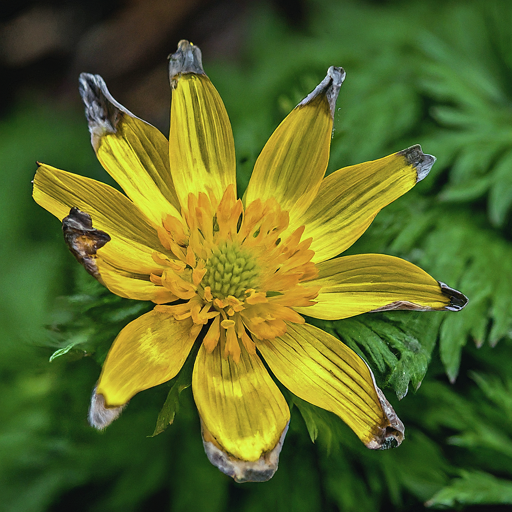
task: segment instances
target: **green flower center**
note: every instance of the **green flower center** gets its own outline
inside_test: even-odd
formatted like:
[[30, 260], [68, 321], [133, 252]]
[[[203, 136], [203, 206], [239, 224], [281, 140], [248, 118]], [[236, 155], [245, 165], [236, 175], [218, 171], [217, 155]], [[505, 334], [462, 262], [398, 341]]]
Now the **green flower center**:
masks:
[[240, 300], [245, 298], [244, 292], [248, 289], [257, 288], [259, 277], [259, 270], [254, 258], [250, 253], [242, 248], [237, 244], [224, 242], [215, 249], [206, 263], [206, 267], [207, 271], [202, 281], [204, 286], [210, 286], [212, 294], [215, 298], [223, 299], [229, 296], [233, 296]]

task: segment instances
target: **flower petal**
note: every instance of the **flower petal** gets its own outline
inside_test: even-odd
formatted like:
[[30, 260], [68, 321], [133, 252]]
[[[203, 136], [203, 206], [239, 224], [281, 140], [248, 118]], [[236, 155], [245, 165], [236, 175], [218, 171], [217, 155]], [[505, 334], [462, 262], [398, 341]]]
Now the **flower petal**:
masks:
[[86, 108], [86, 114], [91, 134], [91, 142], [99, 160], [107, 172], [114, 178], [147, 218], [159, 226], [168, 214], [179, 217], [179, 204], [169, 167], [167, 139], [158, 129], [139, 119], [113, 99], [100, 75], [82, 73], [79, 80], [80, 92]]
[[118, 407], [124, 405], [137, 393], [165, 382], [177, 375], [184, 363], [194, 343], [196, 336], [191, 336], [192, 320], [188, 319], [180, 321], [175, 320], [172, 315], [154, 310], [145, 314], [128, 324], [119, 334], [115, 340], [107, 356], [97, 385], [96, 394], [103, 395], [106, 407]]
[[427, 175], [435, 160], [434, 156], [422, 154], [421, 146], [417, 145], [410, 148], [380, 159], [340, 169], [324, 179], [316, 196], [309, 208], [300, 219], [292, 217], [288, 232], [292, 232], [300, 226], [305, 225], [304, 238], [314, 237], [310, 248], [315, 251], [314, 262], [324, 261], [338, 255], [347, 249], [364, 233], [380, 210], [409, 190]]
[[227, 186], [231, 184], [236, 185], [236, 168], [234, 142], [230, 122], [222, 100], [202, 68], [201, 53], [199, 48], [183, 40], [179, 43], [177, 52], [171, 56], [169, 70], [172, 92], [170, 133], [169, 144], [170, 168], [181, 205], [186, 208], [188, 204], [188, 194], [212, 191], [219, 202]]
[[288, 428], [289, 422], [286, 426], [276, 446], [270, 451], [264, 453], [257, 461], [247, 461], [237, 459], [222, 449], [201, 421], [201, 428], [204, 448], [209, 461], [221, 471], [232, 478], [238, 483], [267, 481], [274, 475], [278, 468], [279, 457]]
[[[75, 207], [72, 207], [68, 216], [63, 219], [62, 228], [65, 240], [71, 252], [90, 274], [94, 276], [100, 283], [108, 287], [111, 292], [123, 297], [138, 300], [150, 300], [158, 304], [169, 302], [177, 300], [176, 296], [162, 286], [160, 275], [136, 274], [114, 267], [106, 262], [98, 252], [102, 248], [111, 241], [111, 237], [106, 233], [93, 227], [91, 216]], [[162, 268], [154, 271], [162, 273]]]
[[204, 346], [200, 348], [193, 371], [193, 392], [195, 401], [205, 429], [209, 433], [204, 440], [214, 443], [216, 447], [237, 461], [256, 462], [278, 446], [290, 418], [290, 414], [286, 401], [266, 370], [259, 356], [249, 353], [242, 345], [240, 361], [236, 364], [231, 357], [226, 358], [222, 356], [224, 348], [220, 342], [212, 353], [208, 354]]
[[115, 267], [134, 273], [149, 275], [160, 267], [152, 258], [154, 251], [166, 252], [158, 238], [155, 228], [130, 200], [112, 187], [94, 180], [70, 173], [42, 164], [38, 169], [33, 182], [34, 186], [33, 193], [34, 201], [61, 220], [69, 214], [71, 208], [76, 207], [90, 215], [95, 228], [106, 232], [112, 240], [100, 249], [102, 258]]
[[92, 394], [88, 415], [89, 424], [99, 430], [103, 430], [115, 420], [119, 417], [125, 406], [125, 405], [117, 407], [106, 407], [105, 401], [103, 395], [98, 395], [95, 388]]
[[124, 272], [111, 266], [100, 258], [98, 258], [97, 263], [98, 270], [101, 281], [112, 293], [125, 298], [144, 301], [151, 301], [157, 304], [163, 304], [176, 301], [177, 297], [164, 287], [160, 285], [155, 284], [149, 280], [149, 276]]
[[327, 167], [329, 155], [335, 104], [345, 73], [342, 68], [330, 67], [326, 77], [313, 92], [306, 97], [285, 119], [275, 131], [263, 149], [256, 162], [245, 196], [245, 203], [248, 205], [256, 199], [265, 200], [273, 196], [284, 210], [291, 210], [291, 217], [297, 217], [304, 212], [316, 195]]
[[314, 306], [293, 308], [298, 312], [312, 317], [331, 320], [346, 318], [370, 311], [381, 311], [401, 309], [425, 311], [440, 310], [458, 311], [466, 305], [468, 300], [463, 294], [437, 281], [424, 271], [415, 265], [397, 257], [377, 254], [367, 254], [342, 257], [317, 264], [318, 276], [307, 284], [322, 286]]
[[288, 324], [287, 334], [273, 340], [258, 342], [257, 347], [273, 373], [292, 393], [314, 405], [335, 413], [348, 425], [370, 449], [384, 449], [399, 445], [403, 439], [404, 426], [394, 412], [391, 406], [375, 383], [372, 373], [363, 360], [354, 352], [337, 339], [318, 328], [308, 324], [300, 325]]

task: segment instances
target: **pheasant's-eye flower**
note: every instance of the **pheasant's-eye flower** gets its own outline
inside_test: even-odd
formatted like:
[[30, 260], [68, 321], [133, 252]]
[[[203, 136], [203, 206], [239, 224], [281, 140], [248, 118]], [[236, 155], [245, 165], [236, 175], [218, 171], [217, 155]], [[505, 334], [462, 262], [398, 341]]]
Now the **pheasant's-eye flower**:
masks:
[[169, 62], [172, 97], [169, 141], [155, 128], [134, 116], [111, 97], [101, 76], [81, 74], [80, 85], [94, 149], [105, 170], [119, 183], [126, 195], [102, 183], [41, 164], [34, 179], [34, 199], [62, 221], [66, 241], [84, 267], [117, 296], [157, 303], [153, 310], [128, 324], [116, 338], [105, 362], [91, 402], [89, 420], [99, 430], [111, 423], [135, 394], [176, 377], [197, 339], [200, 346], [193, 370], [192, 389], [201, 420], [204, 447], [210, 462], [238, 481], [265, 481], [274, 474], [290, 417], [289, 407], [263, 362], [286, 388], [302, 399], [338, 415], [370, 449], [380, 449], [398, 445], [403, 440], [403, 425], [377, 385], [366, 363], [338, 339], [305, 322], [302, 315], [329, 320], [343, 319], [366, 312], [392, 310], [460, 310], [468, 300], [414, 265], [396, 257], [373, 254], [334, 258], [360, 238], [380, 209], [401, 196], [427, 175], [435, 159], [415, 146], [375, 161], [343, 168], [324, 178], [328, 161], [335, 103], [346, 72], [342, 68], [330, 67], [324, 80], [296, 107], [274, 132], [258, 158], [244, 198], [236, 198], [235, 152], [231, 126], [222, 101], [203, 70], [200, 49], [183, 40]]

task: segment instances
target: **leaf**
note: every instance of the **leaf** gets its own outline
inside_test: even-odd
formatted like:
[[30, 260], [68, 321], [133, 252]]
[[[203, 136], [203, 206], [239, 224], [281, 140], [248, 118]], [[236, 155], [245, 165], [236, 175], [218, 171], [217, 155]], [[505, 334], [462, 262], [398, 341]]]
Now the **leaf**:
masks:
[[[487, 223], [482, 213], [477, 211], [470, 213], [459, 207], [430, 203], [410, 195], [410, 199], [406, 197], [382, 211], [362, 239], [349, 251], [358, 252], [381, 252], [395, 255], [417, 264], [435, 278], [464, 293], [469, 299], [469, 304], [464, 310], [456, 313], [440, 313], [441, 327], [439, 339], [440, 355], [448, 376], [453, 382], [458, 374], [462, 349], [471, 338], [478, 347], [485, 343], [495, 346], [499, 340], [510, 336], [512, 328], [512, 243], [502, 238], [497, 232], [486, 229]], [[430, 318], [431, 313], [420, 313]], [[408, 317], [408, 312], [398, 313]]]
[[460, 472], [460, 478], [453, 479], [450, 484], [434, 495], [431, 499], [426, 502], [426, 506], [437, 508], [454, 507], [462, 505], [471, 505], [484, 504], [489, 505], [512, 504], [512, 481], [509, 481], [497, 478], [490, 474], [476, 470], [468, 471], [464, 470]]
[[506, 219], [506, 216], [512, 205], [512, 148], [503, 156], [493, 169], [492, 174], [493, 183], [490, 190], [489, 201], [489, 215], [491, 222], [494, 226], [502, 227]]
[[305, 401], [294, 395], [290, 394], [292, 404], [296, 406], [304, 420], [311, 440], [314, 444], [317, 439], [320, 439], [326, 450], [327, 454], [339, 450], [341, 437], [340, 434], [340, 426], [343, 431], [344, 426], [339, 419], [334, 414], [317, 407]]
[[491, 180], [489, 177], [484, 177], [471, 180], [457, 186], [447, 186], [440, 195], [441, 200], [449, 202], [468, 202], [473, 201], [485, 195], [489, 188]]
[[512, 424], [512, 379], [509, 375], [506, 381], [502, 381], [499, 377], [487, 375], [471, 371], [470, 376], [476, 383], [487, 399], [491, 402], [493, 402], [500, 411], [500, 416], [502, 412], [508, 419], [509, 423], [507, 424]]
[[51, 355], [51, 361], [66, 354], [81, 351], [81, 355], [88, 354], [94, 354], [98, 361], [102, 363], [112, 343], [123, 327], [136, 318], [151, 309], [151, 303], [121, 298], [113, 294], [89, 275], [81, 267], [75, 266], [75, 294], [58, 298], [51, 314], [48, 329], [50, 345], [60, 347]]
[[419, 387], [426, 373], [431, 354], [434, 347], [441, 318], [437, 313], [430, 314], [411, 312], [389, 312], [391, 313], [368, 314], [340, 321], [332, 322], [336, 334], [348, 345], [365, 358], [373, 369], [384, 378], [385, 384], [393, 389], [400, 400], [408, 393], [409, 383], [415, 390]]
[[188, 356], [182, 369], [172, 383], [170, 391], [158, 416], [155, 428], [153, 433], [150, 437], [154, 437], [163, 432], [170, 425], [174, 422], [175, 417], [179, 410], [179, 401], [181, 393], [192, 385], [192, 378], [193, 368], [200, 344], [196, 343]]
[[92, 331], [85, 331], [77, 334], [78, 335], [73, 336], [67, 340], [68, 344], [64, 347], [55, 351], [50, 357], [48, 362], [51, 362], [60, 357], [66, 354], [73, 349], [77, 348], [79, 345], [87, 343], [87, 342], [91, 336]]
[[[508, 78], [510, 45], [509, 39], [497, 39], [496, 34], [503, 35], [503, 20], [512, 15], [511, 4], [502, 2], [492, 2], [496, 9], [467, 8], [460, 5], [453, 8], [456, 22], [450, 21], [450, 30], [440, 34], [421, 34], [418, 38], [420, 51], [428, 61], [427, 66], [423, 61], [419, 90], [434, 102], [429, 114], [441, 125], [449, 130], [436, 130], [426, 137], [425, 143], [432, 144], [444, 161], [434, 172], [447, 171], [449, 179], [440, 196], [445, 201], [474, 202], [486, 195], [489, 221], [496, 227], [504, 227], [512, 202], [512, 114], [508, 85]], [[469, 44], [467, 34], [474, 34]], [[446, 165], [449, 160], [452, 164], [451, 168]]]
[[[419, 264], [437, 278], [460, 290], [469, 297], [470, 301], [466, 309], [454, 315], [446, 315], [441, 326], [440, 345], [441, 358], [449, 376], [452, 381], [457, 377], [460, 360], [461, 349], [465, 344], [468, 337], [472, 338], [479, 347], [487, 341], [494, 346], [498, 340], [507, 335], [512, 325], [512, 319], [510, 315], [512, 300], [512, 276], [511, 272], [512, 244], [505, 242], [495, 234], [480, 227], [480, 216], [474, 215], [472, 219], [456, 211], [451, 210], [438, 220], [432, 230], [432, 234], [426, 237], [423, 244], [425, 252]], [[493, 329], [488, 328], [492, 323]]]

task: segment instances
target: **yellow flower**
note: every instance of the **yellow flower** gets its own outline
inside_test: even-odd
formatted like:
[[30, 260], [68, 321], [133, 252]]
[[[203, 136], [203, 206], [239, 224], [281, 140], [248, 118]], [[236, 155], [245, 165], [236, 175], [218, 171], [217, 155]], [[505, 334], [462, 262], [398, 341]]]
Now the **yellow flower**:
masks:
[[104, 184], [41, 164], [34, 179], [34, 200], [62, 221], [66, 240], [79, 261], [112, 292], [126, 298], [156, 302], [155, 309], [130, 323], [118, 335], [106, 359], [92, 399], [89, 417], [92, 426], [102, 429], [112, 422], [135, 394], [176, 377], [197, 339], [201, 343], [194, 367], [192, 389], [201, 420], [204, 447], [210, 462], [238, 481], [264, 481], [274, 474], [290, 417], [288, 405], [263, 363], [263, 359], [277, 379], [296, 396], [340, 416], [369, 448], [378, 449], [400, 444], [404, 427], [378, 387], [366, 363], [338, 339], [305, 322], [301, 314], [330, 321], [368, 312], [396, 309], [433, 310], [459, 310], [468, 299], [410, 263], [395, 257], [371, 254], [331, 259], [352, 245], [368, 227], [379, 210], [406, 192], [427, 175], [435, 160], [417, 145], [381, 159], [341, 169], [324, 178], [329, 156], [335, 102], [345, 74], [342, 68], [330, 67], [326, 77], [282, 122], [260, 153], [244, 198], [237, 200], [234, 143], [229, 119], [218, 93], [204, 73], [199, 49], [183, 40], [169, 62], [172, 93], [170, 136], [169, 141], [156, 129], [133, 115], [113, 99], [99, 75], [81, 74], [80, 85], [94, 149], [102, 165], [124, 190], [126, 196]]

